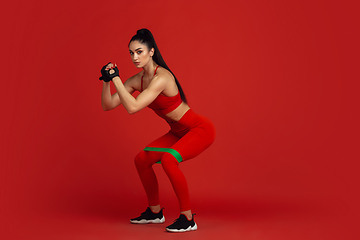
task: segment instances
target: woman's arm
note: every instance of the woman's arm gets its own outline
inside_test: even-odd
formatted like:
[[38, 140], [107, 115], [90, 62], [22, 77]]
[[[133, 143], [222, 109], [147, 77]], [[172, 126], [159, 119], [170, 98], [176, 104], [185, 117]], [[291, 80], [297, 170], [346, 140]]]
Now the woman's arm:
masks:
[[[102, 93], [101, 97], [102, 107], [104, 111], [108, 111], [113, 109], [120, 105], [121, 103], [118, 93], [113, 93], [115, 94], [111, 95], [110, 86], [110, 82], [105, 82], [104, 80], [103, 85]], [[134, 92], [134, 88], [128, 83], [131, 81], [130, 79], [126, 81], [124, 85], [123, 85], [128, 93], [131, 94]]]
[[133, 114], [137, 112], [146, 107], [153, 102], [160, 93], [165, 89], [166, 83], [166, 78], [158, 76], [153, 78], [148, 87], [143, 91], [135, 98], [128, 92], [125, 85], [124, 85], [119, 77], [114, 77], [112, 80], [114, 84], [121, 102], [129, 114]]

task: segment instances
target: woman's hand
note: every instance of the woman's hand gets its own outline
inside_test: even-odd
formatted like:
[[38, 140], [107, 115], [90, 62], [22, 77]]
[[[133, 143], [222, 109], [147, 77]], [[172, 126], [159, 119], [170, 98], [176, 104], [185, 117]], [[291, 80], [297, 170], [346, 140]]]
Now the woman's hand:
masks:
[[119, 77], [119, 71], [116, 64], [109, 62], [109, 63], [102, 67], [101, 72], [102, 76], [98, 79], [101, 80], [105, 81], [103, 82], [108, 82], [112, 80], [115, 77]]
[[108, 75], [108, 76], [111, 80], [115, 77], [119, 77], [119, 71], [116, 64], [114, 64], [110, 62], [105, 69]]

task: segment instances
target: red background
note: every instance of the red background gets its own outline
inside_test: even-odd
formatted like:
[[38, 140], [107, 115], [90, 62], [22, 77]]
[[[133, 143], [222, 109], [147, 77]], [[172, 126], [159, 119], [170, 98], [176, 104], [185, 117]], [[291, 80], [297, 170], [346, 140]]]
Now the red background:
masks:
[[[127, 43], [137, 29], [145, 27], [152, 31], [164, 58], [181, 83], [193, 110], [210, 118], [217, 127], [217, 138], [212, 147], [195, 159], [183, 164], [182, 168], [188, 180], [194, 211], [204, 218], [204, 230], [195, 233], [237, 239], [356, 239], [353, 230], [357, 225], [352, 215], [359, 212], [359, 193], [358, 84], [358, 29], [355, 7], [345, 1], [235, 1], [62, 1], [9, 1], [1, 5], [1, 107], [0, 174], [1, 186], [0, 207], [1, 233], [8, 239], [121, 239], [122, 233], [135, 240], [139, 230], [128, 224], [119, 232], [105, 224], [113, 221], [120, 224], [144, 209], [146, 200], [133, 163], [133, 157], [149, 142], [167, 131], [167, 125], [149, 109], [130, 116], [122, 107], [106, 113], [101, 108], [100, 96], [102, 85], [98, 80], [100, 67], [109, 61], [117, 62], [123, 81], [137, 72], [128, 55]], [[177, 213], [177, 202], [169, 182], [161, 168], [157, 166], [163, 202], [167, 212], [175, 217]]]

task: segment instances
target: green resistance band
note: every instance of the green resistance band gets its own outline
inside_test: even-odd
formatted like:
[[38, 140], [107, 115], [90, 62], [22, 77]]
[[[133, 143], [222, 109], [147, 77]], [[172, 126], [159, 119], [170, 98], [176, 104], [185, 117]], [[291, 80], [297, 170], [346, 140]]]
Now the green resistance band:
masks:
[[[166, 152], [172, 154], [176, 159], [179, 163], [183, 160], [181, 155], [175, 150], [170, 148], [161, 148], [151, 147], [147, 147], [143, 150], [145, 151], [149, 151], [162, 152]], [[162, 162], [160, 161], [158, 162], [156, 162], [160, 164]]]

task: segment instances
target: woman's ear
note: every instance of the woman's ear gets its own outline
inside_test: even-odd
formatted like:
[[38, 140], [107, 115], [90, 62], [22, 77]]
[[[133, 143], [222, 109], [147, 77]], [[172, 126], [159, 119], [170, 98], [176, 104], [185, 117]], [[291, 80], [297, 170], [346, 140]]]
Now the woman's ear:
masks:
[[151, 58], [153, 56], [155, 51], [154, 48], [151, 48], [150, 53]]

